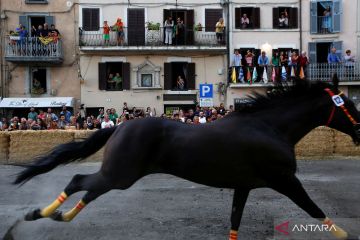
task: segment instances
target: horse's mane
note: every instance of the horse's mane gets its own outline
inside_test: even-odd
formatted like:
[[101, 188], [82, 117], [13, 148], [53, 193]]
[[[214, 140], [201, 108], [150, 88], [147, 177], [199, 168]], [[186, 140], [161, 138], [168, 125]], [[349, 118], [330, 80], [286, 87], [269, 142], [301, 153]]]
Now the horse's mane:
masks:
[[316, 97], [324, 93], [324, 88], [331, 88], [331, 84], [319, 81], [312, 83], [306, 80], [297, 80], [291, 85], [284, 83], [278, 84], [274, 86], [268, 87], [265, 94], [257, 93], [253, 92], [252, 94], [247, 96], [248, 104], [244, 104], [240, 110], [237, 111], [242, 112], [252, 112], [279, 106], [279, 104], [283, 105], [292, 100], [297, 98], [306, 96], [309, 97]]

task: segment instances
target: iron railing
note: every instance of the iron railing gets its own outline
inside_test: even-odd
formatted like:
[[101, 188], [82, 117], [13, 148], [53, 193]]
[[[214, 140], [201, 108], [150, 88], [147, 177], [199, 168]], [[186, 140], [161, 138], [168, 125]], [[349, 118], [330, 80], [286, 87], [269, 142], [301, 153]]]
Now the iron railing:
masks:
[[333, 19], [332, 18], [331, 16], [318, 16], [317, 22], [318, 26], [317, 29], [317, 33], [322, 34], [333, 33], [332, 24]]
[[5, 59], [11, 61], [61, 61], [63, 58], [62, 43], [61, 39], [49, 38], [27, 37], [11, 36], [5, 39]]
[[[341, 82], [360, 82], [360, 63], [338, 63], [334, 64], [324, 63], [315, 63], [307, 65], [303, 70], [304, 77], [311, 81], [322, 81], [329, 82], [332, 80], [332, 76], [336, 73], [338, 77]], [[300, 67], [293, 66], [281, 67], [276, 67], [269, 65], [267, 68], [267, 81], [264, 83], [282, 82], [291, 81], [292, 79], [300, 77]], [[262, 69], [259, 67], [242, 67], [243, 71], [243, 78], [244, 82], [241, 81], [241, 79], [236, 79], [236, 82], [233, 81], [232, 76], [232, 68], [230, 68], [228, 73], [229, 79], [229, 83], [257, 83], [264, 84], [262, 73], [261, 75]], [[255, 68], [257, 72], [255, 80], [253, 72]], [[275, 76], [274, 78], [273, 71], [275, 71]], [[250, 71], [250, 75], [246, 72]]]
[[[86, 31], [80, 27], [79, 31], [80, 41], [79, 46], [94, 46], [98, 47], [100, 46], [104, 47], [109, 46], [166, 46], [165, 41], [165, 31], [164, 27], [160, 27], [159, 29], [151, 30], [145, 27], [141, 29], [131, 29], [124, 26], [122, 39], [118, 39], [118, 33], [114, 31], [110, 32], [108, 41], [105, 40], [102, 27], [97, 31]], [[215, 32], [215, 28], [207, 28], [203, 27], [196, 30], [192, 29], [185, 29], [183, 33], [178, 36], [174, 30], [172, 33], [172, 43], [169, 45], [176, 46], [223, 46], [225, 49], [225, 39], [226, 35], [225, 31], [219, 39]]]

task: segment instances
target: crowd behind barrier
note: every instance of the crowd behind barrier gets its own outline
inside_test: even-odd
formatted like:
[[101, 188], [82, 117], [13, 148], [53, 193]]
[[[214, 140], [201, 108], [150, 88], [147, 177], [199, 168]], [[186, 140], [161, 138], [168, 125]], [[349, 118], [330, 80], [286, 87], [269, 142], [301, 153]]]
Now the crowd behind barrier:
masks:
[[70, 129], [77, 130], [89, 130], [113, 127], [134, 119], [152, 117], [158, 117], [178, 121], [188, 124], [205, 124], [222, 118], [234, 109], [231, 105], [229, 110], [225, 109], [224, 104], [221, 103], [219, 107], [205, 108], [201, 108], [198, 106], [194, 109], [190, 109], [186, 111], [181, 110], [175, 111], [171, 114], [163, 114], [157, 116], [155, 110], [148, 107], [145, 110], [134, 107], [130, 109], [125, 101], [123, 105], [122, 111], [119, 115], [114, 108], [104, 110], [100, 107], [98, 116], [90, 115], [86, 115], [85, 111], [82, 108], [74, 114], [67, 109], [66, 106], [62, 106], [62, 111], [57, 115], [49, 107], [45, 113], [42, 109], [37, 110], [32, 107], [26, 116], [13, 116], [9, 121], [7, 118], [3, 117], [0, 122], [0, 127], [1, 131], [32, 130], [50, 130], [61, 129], [66, 130]]

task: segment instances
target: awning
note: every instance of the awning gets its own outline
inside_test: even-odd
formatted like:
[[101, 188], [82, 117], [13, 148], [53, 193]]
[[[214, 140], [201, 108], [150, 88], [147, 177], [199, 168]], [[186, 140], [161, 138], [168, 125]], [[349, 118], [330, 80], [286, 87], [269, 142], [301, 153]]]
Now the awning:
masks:
[[0, 108], [26, 108], [35, 107], [39, 108], [44, 107], [60, 107], [64, 105], [68, 107], [74, 107], [74, 103], [75, 99], [72, 97], [52, 97], [48, 98], [3, 98], [3, 99], [0, 103]]

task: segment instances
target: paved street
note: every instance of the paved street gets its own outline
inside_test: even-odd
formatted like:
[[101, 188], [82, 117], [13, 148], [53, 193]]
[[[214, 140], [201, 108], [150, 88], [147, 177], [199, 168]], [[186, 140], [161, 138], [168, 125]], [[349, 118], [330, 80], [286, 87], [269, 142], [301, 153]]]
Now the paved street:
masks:
[[[217, 189], [195, 184], [184, 180], [167, 175], [152, 175], [142, 179], [131, 188], [125, 191], [111, 191], [92, 203], [71, 223], [59, 223], [47, 219], [43, 219], [33, 222], [26, 222], [22, 220], [24, 214], [30, 210], [38, 207], [42, 207], [54, 200], [70, 180], [75, 173], [90, 173], [99, 170], [100, 163], [83, 163], [60, 167], [49, 173], [35, 178], [21, 187], [13, 186], [10, 182], [21, 168], [12, 166], [0, 166], [0, 237], [7, 239], [29, 239], [33, 240], [54, 239], [111, 239], [132, 240], [187, 239], [198, 240], [202, 239], [213, 240], [226, 239], [230, 225], [230, 212], [232, 191], [225, 189]], [[309, 194], [328, 215], [334, 218], [353, 218], [353, 220], [339, 225], [360, 236], [360, 161], [344, 160], [338, 161], [300, 161], [298, 174]], [[274, 218], [280, 218], [295, 219], [309, 217], [304, 212], [283, 196], [269, 189], [260, 189], [252, 191], [247, 203], [239, 235], [241, 239], [271, 239], [273, 232], [273, 224]], [[62, 208], [67, 209], [73, 206], [84, 193], [80, 193], [73, 196]], [[331, 239], [329, 233], [320, 233], [320, 239]]]

